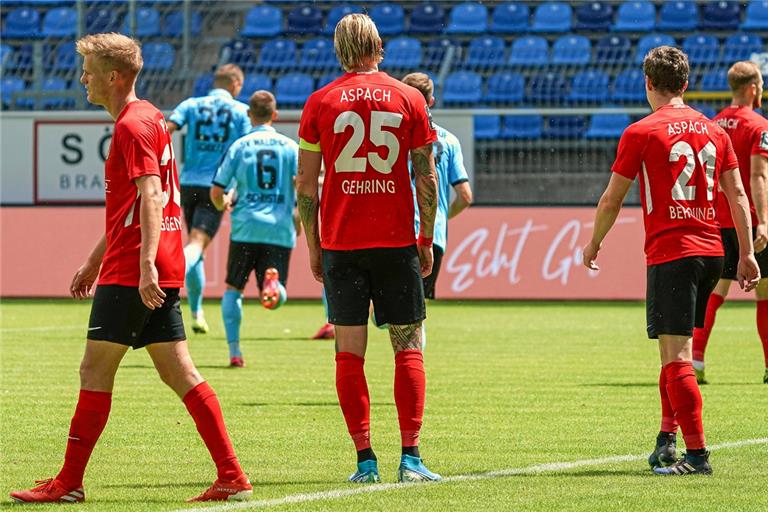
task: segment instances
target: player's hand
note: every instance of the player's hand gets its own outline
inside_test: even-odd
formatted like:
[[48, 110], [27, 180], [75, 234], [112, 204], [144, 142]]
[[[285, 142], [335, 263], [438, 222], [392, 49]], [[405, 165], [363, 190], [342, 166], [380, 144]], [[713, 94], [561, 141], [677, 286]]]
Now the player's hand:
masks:
[[95, 265], [89, 261], [86, 261], [76, 272], [72, 280], [70, 287], [70, 293], [73, 298], [82, 300], [90, 297], [93, 291], [93, 286], [98, 276], [100, 265]]
[[433, 261], [433, 250], [432, 246], [428, 246], [422, 245], [417, 244], [417, 249], [420, 262], [420, 271], [423, 278], [428, 276], [432, 273]]
[[149, 264], [142, 265], [139, 286], [139, 291], [142, 301], [146, 307], [153, 310], [162, 306], [166, 293], [159, 287], [158, 280], [158, 274], [157, 269], [153, 262]]
[[323, 275], [322, 254], [318, 246], [318, 248], [314, 250], [310, 249], [310, 268], [314, 278], [320, 283], [323, 283]]
[[234, 204], [236, 189], [233, 188], [227, 193], [222, 196], [223, 206], [225, 211], [231, 212]]
[[750, 254], [749, 256], [740, 258], [737, 269], [737, 278], [740, 286], [743, 290], [748, 292], [754, 289], [758, 284], [761, 278], [758, 264], [754, 256]]
[[754, 247], [755, 253], [759, 253], [766, 249], [766, 246], [768, 246], [768, 225], [764, 224], [758, 224], [756, 227], [756, 235], [754, 241]]
[[583, 262], [584, 266], [590, 270], [596, 271], [599, 270], [599, 266], [595, 262], [601, 247], [600, 245], [595, 245], [591, 240], [584, 248], [582, 252], [583, 254]]

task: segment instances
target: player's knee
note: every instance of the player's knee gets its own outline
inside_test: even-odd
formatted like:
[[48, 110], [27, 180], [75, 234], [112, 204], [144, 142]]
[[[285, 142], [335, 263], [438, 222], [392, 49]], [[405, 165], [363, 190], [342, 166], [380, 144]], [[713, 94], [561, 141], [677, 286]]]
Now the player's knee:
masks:
[[422, 322], [412, 324], [400, 325], [389, 324], [389, 330], [390, 338], [393, 349], [396, 353], [407, 350], [422, 350]]

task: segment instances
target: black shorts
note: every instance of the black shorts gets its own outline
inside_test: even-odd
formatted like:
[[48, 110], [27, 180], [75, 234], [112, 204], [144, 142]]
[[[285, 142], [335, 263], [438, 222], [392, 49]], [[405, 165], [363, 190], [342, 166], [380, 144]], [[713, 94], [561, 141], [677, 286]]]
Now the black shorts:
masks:
[[180, 198], [188, 233], [194, 228], [205, 232], [210, 238], [214, 237], [219, 228], [223, 214], [224, 213], [216, 209], [210, 199], [210, 188], [197, 186], [182, 186]]
[[[722, 228], [721, 233], [722, 241], [725, 253], [724, 265], [721, 279], [737, 280], [736, 276], [739, 258], [739, 246], [738, 239], [735, 228]], [[758, 263], [760, 269], [760, 273], [762, 278], [768, 277], [768, 249], [765, 249], [759, 253], [755, 253], [755, 257]], [[756, 234], [756, 229], [753, 227], [753, 240]]]
[[290, 258], [292, 249], [275, 245], [230, 241], [227, 269], [226, 283], [240, 290], [244, 289], [251, 272], [255, 271], [259, 290], [262, 286], [265, 272], [268, 268], [276, 268], [279, 273], [279, 281], [286, 287]]
[[712, 257], [694, 256], [680, 259], [656, 265], [647, 266], [647, 293], [646, 308], [648, 337], [655, 340], [661, 335], [691, 336], [694, 327], [703, 327], [707, 302], [721, 274], [723, 265], [723, 257]]
[[98, 285], [95, 290], [89, 322], [87, 339], [113, 342], [137, 349], [153, 343], [181, 341], [186, 339], [180, 306], [179, 288], [162, 288], [166, 295], [163, 305], [159, 308], [151, 310], [143, 304], [137, 287], [114, 285]]
[[329, 322], [335, 325], [350, 326], [367, 325], [370, 302], [373, 301], [376, 323], [380, 326], [384, 324], [407, 325], [418, 323], [426, 318], [423, 283], [420, 273], [420, 265], [416, 245], [399, 248], [380, 248], [345, 251], [324, 250], [322, 255], [324, 284], [328, 304]]
[[433, 250], [434, 260], [431, 274], [423, 279], [424, 293], [426, 299], [435, 299], [435, 289], [436, 283], [439, 273], [441, 267], [441, 263], [444, 253], [443, 249], [433, 244]]

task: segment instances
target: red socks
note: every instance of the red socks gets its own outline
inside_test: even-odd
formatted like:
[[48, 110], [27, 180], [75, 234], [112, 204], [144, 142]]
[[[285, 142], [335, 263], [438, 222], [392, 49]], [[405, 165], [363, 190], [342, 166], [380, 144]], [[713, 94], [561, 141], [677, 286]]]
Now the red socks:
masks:
[[423, 364], [423, 353], [419, 350], [406, 350], [396, 353], [395, 358], [394, 395], [397, 409], [403, 447], [419, 446], [419, 434], [422, 424], [425, 401], [426, 380]]
[[759, 336], [761, 340], [764, 354], [765, 366], [768, 369], [768, 300], [757, 301], [757, 310], [756, 314], [757, 320], [757, 328]]
[[85, 470], [94, 447], [106, 425], [111, 407], [112, 394], [108, 392], [81, 390], [75, 412], [70, 425], [64, 464], [56, 478], [68, 489], [75, 489], [81, 487]]
[[680, 424], [687, 449], [692, 450], [705, 448], [705, 444], [702, 420], [702, 400], [691, 361], [674, 361], [664, 366], [663, 370], [666, 374], [667, 392], [677, 420]]
[[348, 352], [341, 352], [336, 354], [336, 387], [340, 405], [350, 434], [355, 445], [356, 450], [360, 451], [371, 447], [370, 438], [370, 401], [364, 369], [364, 358]]
[[706, 309], [704, 328], [694, 328], [693, 337], [693, 359], [697, 361], [704, 361], [704, 357], [708, 341], [714, 324], [717, 311], [724, 302], [726, 297], [713, 293], [709, 297]]
[[202, 382], [187, 392], [183, 399], [184, 404], [192, 417], [199, 433], [209, 451], [216, 466], [219, 480], [231, 482], [235, 480], [243, 474], [227, 432], [224, 422], [220, 404], [214, 391], [207, 382]]
[[660, 371], [659, 382], [659, 388], [661, 400], [661, 424], [660, 431], [676, 433], [678, 429], [678, 424], [675, 418], [675, 414], [669, 396], [667, 385], [667, 380], [665, 368], [663, 366]]

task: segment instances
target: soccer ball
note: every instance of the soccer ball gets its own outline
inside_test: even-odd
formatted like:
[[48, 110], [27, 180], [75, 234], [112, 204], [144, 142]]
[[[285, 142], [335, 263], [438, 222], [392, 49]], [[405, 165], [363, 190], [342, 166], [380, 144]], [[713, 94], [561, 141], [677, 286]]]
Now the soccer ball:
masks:
[[286, 302], [287, 298], [287, 293], [284, 286], [279, 281], [279, 275], [277, 269], [271, 268], [265, 272], [264, 285], [261, 294], [261, 302], [264, 308], [271, 310], [276, 310]]

